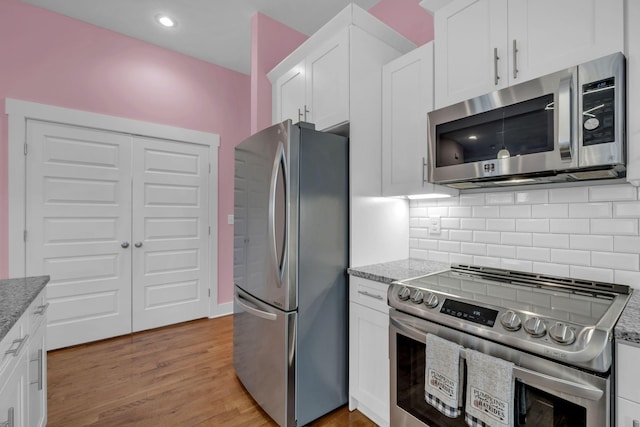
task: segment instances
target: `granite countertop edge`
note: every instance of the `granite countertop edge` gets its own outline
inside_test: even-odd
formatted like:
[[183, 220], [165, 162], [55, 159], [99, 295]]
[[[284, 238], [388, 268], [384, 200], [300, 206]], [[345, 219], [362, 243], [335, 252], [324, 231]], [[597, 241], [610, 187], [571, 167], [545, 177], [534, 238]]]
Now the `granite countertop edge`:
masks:
[[408, 279], [450, 269], [450, 264], [439, 262], [410, 258], [401, 260], [369, 265], [365, 266], [348, 268], [347, 272], [352, 276], [380, 282], [386, 284], [390, 284], [395, 281]]
[[37, 276], [35, 277], [17, 278], [0, 280], [0, 341], [2, 340], [25, 312], [29, 306], [50, 280], [50, 276]]
[[617, 342], [629, 343], [633, 345], [640, 346], [640, 290], [634, 290], [615, 328], [615, 338]]

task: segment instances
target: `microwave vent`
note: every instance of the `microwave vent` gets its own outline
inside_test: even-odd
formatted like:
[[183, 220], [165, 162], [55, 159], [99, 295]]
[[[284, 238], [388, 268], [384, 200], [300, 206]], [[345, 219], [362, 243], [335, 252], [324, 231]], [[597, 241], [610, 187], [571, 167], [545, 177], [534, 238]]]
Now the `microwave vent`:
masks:
[[452, 183], [446, 184], [448, 186], [452, 188], [463, 190], [463, 189], [467, 189], [482, 188], [482, 186], [474, 183], [472, 182], [460, 182], [456, 183]]
[[618, 173], [615, 170], [609, 169], [605, 170], [601, 170], [587, 171], [575, 172], [568, 174], [568, 176], [577, 180], [588, 180], [599, 179], [614, 178], [618, 177]]

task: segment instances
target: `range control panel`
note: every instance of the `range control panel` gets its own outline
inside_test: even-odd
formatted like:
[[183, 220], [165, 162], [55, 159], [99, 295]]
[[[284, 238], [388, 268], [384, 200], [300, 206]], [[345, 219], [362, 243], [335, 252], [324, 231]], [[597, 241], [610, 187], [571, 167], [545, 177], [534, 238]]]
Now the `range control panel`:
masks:
[[490, 327], [494, 326], [498, 313], [498, 311], [450, 299], [446, 299], [443, 304], [440, 312], [452, 316]]

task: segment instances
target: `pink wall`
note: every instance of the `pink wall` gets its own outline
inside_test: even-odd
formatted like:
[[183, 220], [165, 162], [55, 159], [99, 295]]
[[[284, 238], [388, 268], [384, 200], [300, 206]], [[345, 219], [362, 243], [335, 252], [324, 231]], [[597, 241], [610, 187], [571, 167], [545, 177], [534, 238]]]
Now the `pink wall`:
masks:
[[294, 30], [258, 12], [252, 19], [251, 81], [251, 107], [252, 111], [251, 134], [268, 126], [272, 123], [272, 88], [266, 74], [308, 38], [307, 36]]
[[[0, 0], [0, 103], [7, 97], [158, 123], [220, 134], [221, 140], [219, 155], [219, 301], [226, 302], [232, 300], [233, 226], [227, 224], [227, 214], [233, 213], [233, 147], [250, 133], [250, 80], [248, 76], [75, 20], [14, 0]], [[6, 115], [0, 113], [0, 278], [8, 275], [8, 241], [7, 148], [8, 140]]]
[[434, 39], [434, 31], [433, 16], [419, 5], [420, 0], [382, 0], [368, 10], [371, 14], [379, 19], [419, 46], [424, 44]]

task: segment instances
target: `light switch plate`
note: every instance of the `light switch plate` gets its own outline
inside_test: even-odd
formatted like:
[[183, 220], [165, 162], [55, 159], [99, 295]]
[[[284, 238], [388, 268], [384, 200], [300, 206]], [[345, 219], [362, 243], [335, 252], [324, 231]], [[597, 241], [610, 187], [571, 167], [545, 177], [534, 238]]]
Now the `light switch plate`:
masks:
[[228, 223], [229, 225], [233, 225], [234, 223], [234, 215], [228, 215]]
[[441, 218], [439, 217], [430, 217], [429, 220], [429, 233], [432, 234], [440, 234], [441, 230]]

